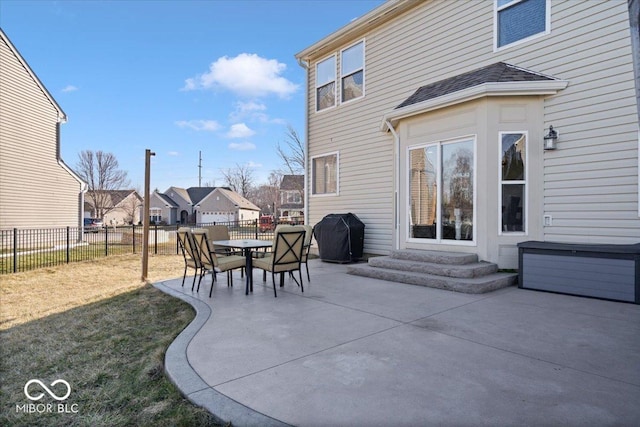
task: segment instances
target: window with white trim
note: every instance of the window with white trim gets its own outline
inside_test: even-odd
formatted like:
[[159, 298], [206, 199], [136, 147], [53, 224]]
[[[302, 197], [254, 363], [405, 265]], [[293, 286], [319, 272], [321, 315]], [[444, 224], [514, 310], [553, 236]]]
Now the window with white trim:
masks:
[[500, 227], [501, 233], [517, 232], [521, 233], [526, 232], [526, 205], [527, 193], [526, 189], [527, 167], [527, 136], [525, 132], [500, 132], [501, 162], [500, 182], [501, 220]]
[[549, 13], [549, 7], [548, 0], [496, 0], [495, 7], [495, 26], [496, 48], [500, 48], [542, 33], [548, 33]]
[[320, 111], [335, 106], [336, 102], [336, 57], [334, 55], [316, 64], [316, 111]]
[[162, 209], [160, 208], [150, 208], [150, 222], [153, 223], [158, 223], [162, 221]]
[[362, 97], [364, 94], [364, 41], [362, 41], [346, 49], [341, 52], [341, 102], [345, 102]]
[[311, 158], [312, 177], [312, 195], [338, 195], [338, 165], [339, 157], [337, 152], [314, 157]]

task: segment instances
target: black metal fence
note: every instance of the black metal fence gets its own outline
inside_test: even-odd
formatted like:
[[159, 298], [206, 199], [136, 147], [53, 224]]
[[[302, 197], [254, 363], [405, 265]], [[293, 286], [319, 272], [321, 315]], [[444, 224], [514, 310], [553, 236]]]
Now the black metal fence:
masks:
[[[0, 230], [0, 274], [12, 273], [114, 255], [142, 253], [143, 233], [143, 226], [132, 226], [104, 227], [95, 229], [71, 227], [44, 229], [8, 229]], [[176, 235], [176, 230], [183, 225], [151, 225], [149, 235], [149, 254], [175, 255], [180, 253]], [[219, 223], [228, 226], [230, 239], [273, 239], [273, 229], [261, 229], [256, 220]], [[196, 228], [213, 224], [208, 224], [186, 225]]]

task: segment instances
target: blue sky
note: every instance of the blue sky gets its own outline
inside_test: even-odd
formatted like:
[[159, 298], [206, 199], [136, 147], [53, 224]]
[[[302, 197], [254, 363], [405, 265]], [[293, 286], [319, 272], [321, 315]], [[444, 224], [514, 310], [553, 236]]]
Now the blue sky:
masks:
[[221, 171], [239, 164], [252, 166], [256, 183], [264, 183], [271, 171], [283, 167], [274, 150], [278, 143], [284, 146], [288, 124], [304, 137], [305, 73], [294, 58], [295, 54], [383, 3], [384, 0], [236, 1], [69, 1], [1, 0], [0, 5], [0, 26], [67, 115], [69, 121], [61, 126], [62, 157], [69, 166], [75, 167], [81, 150], [101, 150], [114, 153], [122, 169], [128, 172], [132, 187], [142, 191], [144, 186], [144, 153], [147, 147], [157, 154], [152, 160], [151, 187], [164, 191], [170, 186], [189, 187], [198, 185], [198, 155], [202, 152], [202, 184], [224, 185]]

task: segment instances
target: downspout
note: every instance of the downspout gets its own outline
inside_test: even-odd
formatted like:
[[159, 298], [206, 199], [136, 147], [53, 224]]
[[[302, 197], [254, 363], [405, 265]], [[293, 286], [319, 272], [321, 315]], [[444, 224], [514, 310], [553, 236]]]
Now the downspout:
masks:
[[307, 173], [308, 167], [308, 155], [309, 149], [308, 145], [309, 137], [309, 107], [308, 103], [309, 85], [309, 78], [308, 76], [309, 64], [305, 61], [299, 58], [297, 59], [299, 66], [305, 69], [305, 90], [306, 88], [305, 97], [305, 130], [304, 157], [305, 165], [304, 188], [303, 192], [304, 196], [304, 203], [303, 207], [304, 211], [304, 224], [309, 225], [309, 211], [308, 207], [309, 205], [308, 182], [310, 174]]
[[388, 128], [394, 136], [394, 175], [395, 173], [394, 182], [394, 217], [395, 239], [395, 245], [394, 249], [400, 249], [399, 215], [399, 189], [400, 153], [400, 138], [392, 124], [388, 119], [384, 119]]

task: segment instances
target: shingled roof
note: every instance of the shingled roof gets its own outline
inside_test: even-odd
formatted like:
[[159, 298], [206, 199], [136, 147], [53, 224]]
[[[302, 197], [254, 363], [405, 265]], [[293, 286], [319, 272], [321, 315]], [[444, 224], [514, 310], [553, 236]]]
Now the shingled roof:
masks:
[[487, 66], [424, 86], [420, 87], [408, 98], [395, 108], [397, 109], [449, 94], [486, 83], [499, 83], [525, 81], [535, 81], [554, 80], [553, 78], [522, 69], [503, 62], [500, 62]]

